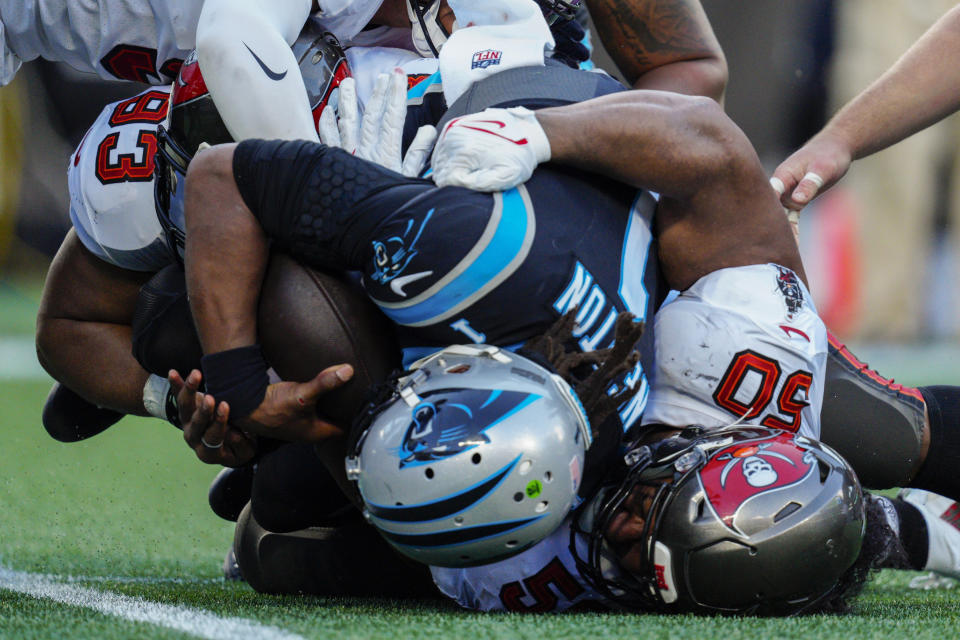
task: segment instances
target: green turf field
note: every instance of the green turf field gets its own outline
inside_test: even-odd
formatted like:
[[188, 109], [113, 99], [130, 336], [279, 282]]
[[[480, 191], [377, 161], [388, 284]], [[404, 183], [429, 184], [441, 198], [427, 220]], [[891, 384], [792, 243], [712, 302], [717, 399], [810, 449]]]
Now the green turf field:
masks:
[[[919, 592], [906, 587], [913, 573], [885, 571], [870, 586], [851, 615], [783, 620], [735, 619], [598, 614], [544, 616], [471, 614], [439, 601], [396, 602], [259, 596], [243, 584], [223, 583], [219, 566], [232, 538], [232, 526], [213, 515], [206, 504], [206, 488], [217, 470], [200, 464], [183, 444], [179, 432], [158, 421], [128, 418], [100, 436], [79, 444], [60, 444], [47, 437], [40, 424], [40, 408], [50, 384], [28, 361], [37, 287], [0, 282], [0, 400], [2, 437], [0, 471], [0, 638], [398, 638], [693, 638], [951, 638], [960, 630], [960, 589]], [[901, 367], [912, 366], [904, 382], [959, 381], [960, 359], [932, 350], [875, 352]]]

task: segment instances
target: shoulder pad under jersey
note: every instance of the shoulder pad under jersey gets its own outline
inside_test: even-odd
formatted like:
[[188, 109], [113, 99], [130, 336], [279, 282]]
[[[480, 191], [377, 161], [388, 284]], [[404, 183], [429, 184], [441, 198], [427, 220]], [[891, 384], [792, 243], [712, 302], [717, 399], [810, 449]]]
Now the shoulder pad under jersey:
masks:
[[172, 82], [182, 61], [195, 46], [196, 26], [204, 0], [99, 0], [95, 2], [65, 2], [61, 0], [19, 0], [4, 4], [2, 12], [6, 44], [23, 62], [39, 58], [64, 62], [79, 70], [97, 73], [103, 78], [128, 80], [160, 85]]
[[171, 261], [155, 210], [153, 188], [154, 155], [157, 149], [156, 128], [166, 115], [169, 92], [166, 88], [152, 88], [129, 99], [107, 105], [90, 129], [69, 161], [68, 172], [71, 222], [85, 247], [103, 260], [122, 268], [141, 271], [157, 271]]

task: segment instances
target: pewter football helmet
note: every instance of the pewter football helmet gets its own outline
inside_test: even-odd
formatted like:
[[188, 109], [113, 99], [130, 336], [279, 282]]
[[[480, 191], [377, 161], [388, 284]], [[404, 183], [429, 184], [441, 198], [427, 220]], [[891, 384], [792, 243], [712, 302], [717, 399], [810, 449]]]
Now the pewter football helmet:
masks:
[[415, 363], [410, 371], [384, 388], [383, 396], [355, 426], [355, 443], [347, 460], [347, 476], [357, 484], [366, 517], [398, 551], [425, 564], [458, 567], [494, 562], [521, 552], [554, 531], [573, 507], [591, 437], [588, 419], [572, 389], [563, 379], [525, 357], [489, 345], [452, 346]]
[[[858, 556], [865, 531], [865, 507], [861, 488], [851, 468], [836, 452], [816, 440], [773, 429], [741, 426], [709, 431], [694, 427], [652, 445], [633, 448], [626, 456], [623, 480], [584, 507], [574, 528], [589, 537], [587, 558], [577, 560], [582, 574], [603, 593], [628, 609], [776, 615], [788, 615], [807, 610], [831, 594]], [[641, 560], [641, 570], [634, 575], [616, 566], [617, 559], [603, 536], [632, 490], [643, 485], [651, 487], [652, 502], [644, 517], [645, 556]]]

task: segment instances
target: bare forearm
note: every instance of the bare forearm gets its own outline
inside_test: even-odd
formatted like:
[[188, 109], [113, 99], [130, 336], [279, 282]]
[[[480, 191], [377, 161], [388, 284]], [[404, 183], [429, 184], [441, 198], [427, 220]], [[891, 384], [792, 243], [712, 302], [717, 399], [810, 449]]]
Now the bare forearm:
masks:
[[259, 224], [242, 200], [232, 176], [232, 153], [235, 145], [224, 145], [199, 154], [191, 164], [187, 179], [187, 237], [185, 258], [187, 287], [192, 311], [204, 352], [209, 354], [254, 344], [256, 340], [256, 308], [268, 255], [268, 244]]
[[698, 0], [588, 0], [587, 5], [600, 39], [619, 69], [634, 88], [672, 91], [688, 95], [702, 95], [721, 102], [726, 87], [727, 71], [725, 57]]
[[726, 72], [725, 65], [721, 70], [714, 61], [702, 60], [687, 60], [668, 64], [646, 72], [633, 83], [633, 89], [667, 91], [688, 95], [709, 97], [722, 105], [726, 84]]
[[956, 62], [960, 57], [960, 6], [951, 10], [917, 41], [899, 61], [863, 92], [839, 111], [820, 135], [838, 139], [846, 145], [854, 159], [866, 156], [887, 147], [932, 124], [960, 108], [960, 66]]
[[38, 323], [42, 338], [38, 339], [37, 350], [40, 362], [50, 375], [92, 403], [127, 414], [148, 416], [143, 404], [143, 391], [148, 375], [131, 354], [131, 327], [127, 326], [60, 318], [44, 318]]
[[803, 268], [790, 229], [758, 159], [747, 138], [713, 101], [658, 92], [630, 91], [575, 105], [537, 111], [536, 116], [551, 144], [551, 161], [577, 166], [661, 194], [657, 215], [658, 235], [663, 272], [672, 288], [685, 288], [704, 275], [721, 268], [771, 262], [790, 267], [803, 277]]
[[631, 91], [603, 97], [582, 103], [538, 111], [536, 116], [551, 144], [551, 160], [607, 175], [634, 186], [647, 188], [669, 196], [684, 198], [722, 161], [724, 145], [731, 143], [731, 136], [739, 133], [713, 101], [659, 92]]
[[142, 399], [143, 387], [148, 374], [136, 361], [131, 352], [131, 326], [140, 286], [152, 275], [118, 268], [99, 259], [84, 248], [72, 229], [64, 240], [48, 271], [37, 319], [36, 347], [39, 361], [53, 377], [94, 404], [130, 414], [145, 415]]

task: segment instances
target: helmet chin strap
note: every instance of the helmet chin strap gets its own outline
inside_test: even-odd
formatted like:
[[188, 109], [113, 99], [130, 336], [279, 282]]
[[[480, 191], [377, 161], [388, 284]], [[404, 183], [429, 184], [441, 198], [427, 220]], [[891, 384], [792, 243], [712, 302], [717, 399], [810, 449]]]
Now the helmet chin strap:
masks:
[[417, 52], [424, 57], [438, 57], [441, 48], [450, 35], [439, 22], [437, 18], [440, 6], [439, 0], [434, 0], [423, 3], [419, 0], [407, 0], [407, 12], [411, 23], [412, 39]]

